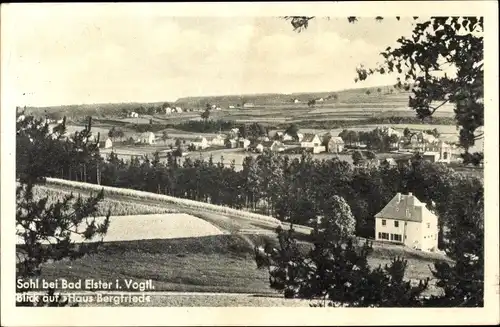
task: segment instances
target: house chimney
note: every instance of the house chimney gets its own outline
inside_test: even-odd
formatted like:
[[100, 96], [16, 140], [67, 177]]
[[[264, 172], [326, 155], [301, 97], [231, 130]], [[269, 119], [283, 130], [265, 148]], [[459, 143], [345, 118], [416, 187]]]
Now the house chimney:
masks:
[[408, 195], [410, 197], [413, 195], [412, 192], [409, 192]]
[[396, 195], [397, 196], [398, 204], [401, 200], [401, 194], [399, 191]]

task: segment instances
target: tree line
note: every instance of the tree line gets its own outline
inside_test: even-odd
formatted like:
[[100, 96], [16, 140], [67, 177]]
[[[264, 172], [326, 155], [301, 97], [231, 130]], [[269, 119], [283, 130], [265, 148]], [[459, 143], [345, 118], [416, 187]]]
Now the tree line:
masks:
[[[171, 153], [161, 159], [158, 151], [153, 157], [142, 160], [135, 158], [128, 162], [118, 158], [114, 152], [105, 159], [95, 153], [85, 158], [77, 153], [56, 154], [47, 176], [117, 187], [129, 188], [201, 201], [268, 214], [284, 221], [307, 225], [317, 217], [324, 214], [321, 210], [323, 201], [334, 195], [340, 195], [347, 201], [356, 219], [356, 235], [372, 238], [374, 231], [374, 217], [397, 192], [407, 193], [411, 192], [422, 201], [435, 207], [440, 217], [441, 228], [447, 224], [449, 205], [458, 196], [466, 192], [473, 199], [483, 192], [482, 182], [478, 178], [466, 177], [443, 164], [426, 162], [419, 156], [414, 156], [410, 163], [392, 167], [388, 165], [356, 166], [336, 158], [319, 160], [308, 154], [293, 159], [285, 155], [267, 152], [255, 157], [250, 155], [243, 160], [242, 169], [237, 170], [234, 162], [229, 162], [222, 157], [218, 160], [212, 157], [207, 160], [187, 157], [181, 161]], [[470, 202], [457, 203], [458, 208], [462, 208]], [[443, 243], [443, 227], [439, 239]], [[26, 150], [19, 149], [21, 157]]]

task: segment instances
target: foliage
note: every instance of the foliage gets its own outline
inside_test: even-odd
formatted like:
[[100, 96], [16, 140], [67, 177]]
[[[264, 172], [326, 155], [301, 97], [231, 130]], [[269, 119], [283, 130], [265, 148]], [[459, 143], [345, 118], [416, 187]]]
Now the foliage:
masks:
[[[479, 131], [484, 125], [484, 45], [483, 38], [484, 32], [483, 17], [455, 17], [433, 17], [415, 24], [410, 38], [402, 37], [397, 40], [398, 44], [396, 48], [388, 47], [381, 54], [385, 61], [376, 68], [366, 68], [362, 65], [356, 70], [357, 74], [356, 81], [362, 81], [374, 74], [396, 73], [404, 75], [404, 83], [398, 77], [396, 87], [412, 91], [409, 100], [409, 106], [416, 111], [417, 117], [422, 120], [431, 118], [436, 111], [444, 105], [449, 103], [454, 105], [455, 123], [460, 129], [460, 145], [467, 150], [474, 145], [476, 140], [483, 138], [483, 132]], [[300, 31], [307, 28], [309, 23], [315, 17], [288, 16], [284, 18], [290, 20], [294, 30]], [[475, 158], [466, 152], [463, 158], [466, 163]], [[355, 17], [348, 17], [349, 22], [354, 23], [359, 19]], [[381, 21], [384, 17], [377, 17], [376, 20]], [[420, 17], [413, 17], [417, 21]]]
[[255, 247], [255, 258], [258, 268], [268, 269], [271, 288], [282, 292], [285, 298], [297, 298], [313, 300], [312, 306], [386, 307], [414, 307], [422, 305], [421, 294], [427, 289], [428, 281], [420, 281], [418, 286], [412, 286], [410, 281], [404, 281], [404, 273], [408, 262], [399, 258], [394, 258], [389, 266], [373, 269], [369, 267], [367, 257], [372, 250], [371, 244], [366, 243], [359, 247], [352, 238], [340, 239], [333, 239], [324, 235], [322, 230], [316, 234], [313, 243], [313, 248], [308, 251], [300, 251], [297, 241], [293, 237], [293, 229], [287, 230], [277, 229], [278, 247], [274, 247], [268, 244], [264, 247]]
[[363, 156], [361, 152], [359, 151], [355, 151], [352, 153], [352, 157], [353, 163], [354, 165], [358, 165], [362, 162], [363, 158]]
[[[80, 170], [80, 178], [87, 179], [87, 168], [98, 155], [98, 144], [99, 138], [94, 142], [90, 141], [91, 131], [91, 119], [83, 131], [77, 132], [68, 139], [64, 137], [65, 131], [65, 120], [51, 131], [46, 123], [29, 115], [20, 120], [18, 114], [16, 144], [16, 161], [17, 165], [16, 174], [17, 185], [16, 192], [16, 233], [21, 243], [18, 247], [21, 251], [17, 259], [17, 278], [29, 278], [39, 276], [41, 271], [41, 265], [50, 260], [56, 261], [66, 258], [76, 258], [96, 250], [100, 242], [84, 244], [77, 247], [71, 240], [71, 234], [79, 234], [88, 240], [103, 236], [106, 232], [109, 224], [109, 212], [103, 223], [96, 223], [95, 219], [87, 219], [95, 216], [98, 204], [103, 200], [103, 192], [99, 191], [95, 194], [91, 194], [87, 199], [77, 198], [70, 194], [50, 204], [47, 196], [35, 200], [34, 193], [34, 186], [45, 183], [46, 176], [50, 175], [59, 174], [66, 169], [78, 175], [74, 170]], [[16, 304], [26, 306], [51, 305], [62, 306], [66, 303], [43, 303], [20, 302]], [[26, 292], [30, 289], [18, 289], [17, 292]]]

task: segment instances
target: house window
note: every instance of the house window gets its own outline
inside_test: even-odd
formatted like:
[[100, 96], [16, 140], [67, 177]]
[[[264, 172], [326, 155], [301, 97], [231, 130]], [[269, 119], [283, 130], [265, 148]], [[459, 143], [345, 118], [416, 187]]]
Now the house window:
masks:
[[399, 227], [399, 222], [398, 221], [394, 221], [394, 227]]
[[402, 240], [402, 236], [399, 234], [391, 234], [391, 240], [398, 241], [396, 242], [401, 242]]
[[382, 226], [386, 226], [386, 220], [382, 220]]
[[389, 234], [387, 233], [380, 233], [380, 238], [383, 239], [388, 240], [389, 238]]
[[378, 233], [378, 238], [381, 239], [382, 237], [381, 236], [381, 232]]
[[427, 223], [427, 228], [430, 228], [430, 223]]

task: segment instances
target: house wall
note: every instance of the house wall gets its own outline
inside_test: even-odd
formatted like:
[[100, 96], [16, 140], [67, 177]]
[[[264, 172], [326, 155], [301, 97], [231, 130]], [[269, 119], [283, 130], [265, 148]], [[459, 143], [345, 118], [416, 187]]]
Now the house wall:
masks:
[[[378, 240], [391, 242], [398, 243], [403, 243], [405, 240], [405, 221], [400, 220], [396, 220], [388, 218], [384, 218], [376, 218], [375, 227], [375, 239]], [[401, 235], [401, 242], [393, 239], [391, 241], [391, 234]], [[378, 233], [384, 233], [388, 234], [388, 238], [384, 238]], [[395, 227], [395, 222], [398, 222], [398, 227]], [[386, 223], [384, 227], [383, 223], [384, 219]]]
[[438, 248], [438, 219], [436, 215], [435, 215], [426, 208], [422, 208], [422, 219], [423, 221], [421, 229], [422, 229], [421, 236], [421, 241], [422, 245], [421, 249], [424, 251], [430, 251], [434, 250]]
[[318, 153], [325, 152], [326, 150], [325, 146], [315, 146], [313, 149], [313, 153], [317, 154]]

